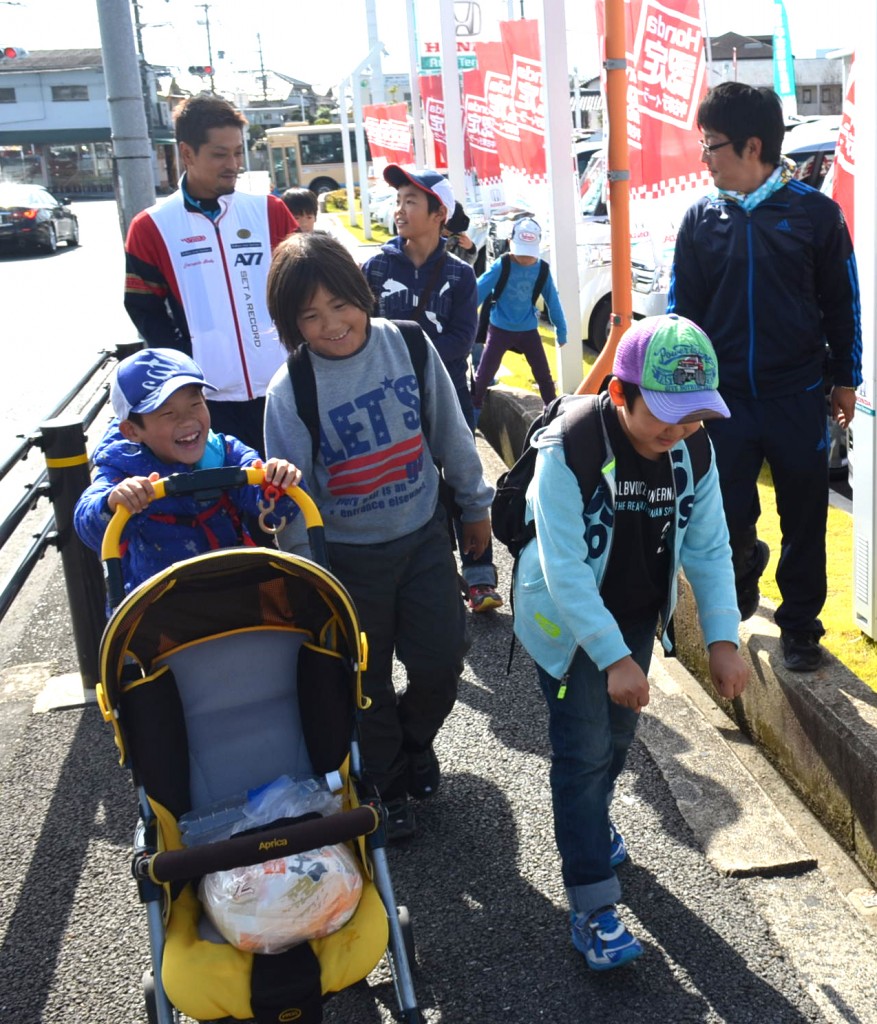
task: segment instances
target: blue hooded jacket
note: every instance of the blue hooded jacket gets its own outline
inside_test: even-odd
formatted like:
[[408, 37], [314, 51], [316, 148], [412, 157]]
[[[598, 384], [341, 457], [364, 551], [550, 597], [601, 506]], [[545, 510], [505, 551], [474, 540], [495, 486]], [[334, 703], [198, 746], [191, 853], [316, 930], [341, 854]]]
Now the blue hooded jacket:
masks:
[[422, 266], [416, 267], [404, 251], [402, 238], [397, 237], [382, 246], [380, 252], [366, 261], [362, 268], [376, 301], [378, 314], [388, 319], [412, 319], [422, 292], [435, 275], [437, 261], [443, 261], [419, 322], [433, 343], [457, 391], [467, 387], [467, 363], [477, 330], [477, 293], [475, 276], [471, 266], [446, 251], [443, 239]]
[[[579, 646], [601, 670], [631, 653], [616, 621], [599, 594], [612, 552], [615, 514], [615, 456], [604, 427], [605, 456], [599, 485], [585, 508], [577, 479], [565, 461], [561, 416], [533, 436], [532, 443], [538, 450], [534, 476], [528, 488], [526, 520], [536, 523], [536, 537], [521, 552], [514, 575], [514, 635], [543, 670], [559, 680], [565, 675]], [[666, 630], [675, 609], [677, 594], [677, 572], [682, 567], [694, 593], [705, 643], [723, 640], [737, 644], [739, 620], [730, 548], [714, 457], [704, 475], [695, 485], [689, 448], [682, 440], [670, 450], [675, 494], [675, 513], [667, 603], [662, 613], [664, 648], [670, 648]], [[605, 415], [611, 415], [605, 396], [602, 403]]]
[[[252, 543], [242, 521], [243, 516], [258, 516], [261, 487], [243, 486], [228, 491], [226, 499], [199, 501], [193, 496], [171, 496], [152, 502], [147, 511], [131, 517], [124, 530], [122, 541], [122, 569], [126, 593], [148, 578], [176, 562], [216, 549]], [[204, 457], [196, 466], [162, 463], [146, 445], [129, 441], [118, 431], [118, 422], [114, 420], [94, 454], [95, 479], [79, 498], [74, 511], [74, 526], [83, 543], [99, 553], [107, 526], [113, 514], [108, 507], [108, 495], [124, 479], [135, 476], [147, 477], [155, 471], [162, 478], [175, 473], [189, 473], [196, 469], [236, 466], [247, 467], [262, 457], [234, 437], [210, 432]], [[298, 507], [286, 496], [278, 502], [277, 516], [293, 517]]]

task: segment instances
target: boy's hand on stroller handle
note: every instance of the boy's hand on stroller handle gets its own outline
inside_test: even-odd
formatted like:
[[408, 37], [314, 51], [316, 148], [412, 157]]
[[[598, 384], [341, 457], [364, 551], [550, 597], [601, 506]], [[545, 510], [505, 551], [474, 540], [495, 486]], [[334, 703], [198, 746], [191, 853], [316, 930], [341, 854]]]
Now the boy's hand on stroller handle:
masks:
[[153, 482], [159, 479], [157, 474], [151, 474], [150, 477], [136, 476], [124, 479], [110, 492], [107, 498], [107, 504], [110, 511], [114, 511], [120, 506], [124, 508], [131, 514], [136, 514], [145, 510], [155, 497]]
[[301, 471], [293, 464], [284, 459], [272, 458], [263, 464], [260, 459], [253, 463], [253, 468], [263, 468], [263, 479], [260, 484], [266, 498], [275, 500], [291, 488], [299, 486], [302, 476]]
[[[266, 469], [259, 463], [247, 468], [235, 466], [194, 471], [190, 473], [177, 473], [164, 478], [138, 478], [150, 485], [152, 492], [150, 499], [135, 512], [141, 512], [153, 501], [163, 498], [167, 495], [214, 493], [247, 485], [262, 486], [266, 481]], [[118, 559], [122, 532], [133, 511], [120, 501], [113, 510], [113, 515], [104, 535], [101, 553], [101, 560]], [[322, 519], [316, 505], [307, 493], [297, 486], [286, 485], [283, 492], [297, 504], [303, 515], [307, 529], [323, 526]], [[283, 460], [271, 460], [276, 463], [272, 469], [273, 481], [269, 483], [272, 488], [286, 482], [289, 475], [300, 477], [300, 470]]]

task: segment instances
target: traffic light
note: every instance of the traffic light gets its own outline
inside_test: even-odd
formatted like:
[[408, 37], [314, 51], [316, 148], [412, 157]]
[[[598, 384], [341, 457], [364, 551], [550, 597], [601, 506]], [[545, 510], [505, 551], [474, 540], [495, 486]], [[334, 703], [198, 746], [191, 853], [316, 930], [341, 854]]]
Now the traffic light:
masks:
[[214, 74], [214, 69], [212, 65], [202, 66], [191, 65], [188, 69], [190, 74], [202, 76], [210, 76]]
[[11, 60], [19, 58], [24, 58], [30, 55], [24, 47], [3, 46], [0, 50], [0, 60]]

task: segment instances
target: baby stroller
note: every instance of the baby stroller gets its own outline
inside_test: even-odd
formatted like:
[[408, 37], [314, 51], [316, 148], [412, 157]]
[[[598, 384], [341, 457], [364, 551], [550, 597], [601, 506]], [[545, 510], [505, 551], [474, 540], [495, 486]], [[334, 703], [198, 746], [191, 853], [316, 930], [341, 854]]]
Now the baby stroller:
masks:
[[[368, 648], [349, 595], [328, 569], [322, 519], [307, 494], [293, 487], [288, 492], [305, 517], [313, 560], [255, 547], [218, 550], [172, 565], [123, 597], [120, 543], [129, 512], [118, 507], [106, 533], [102, 552], [112, 613], [101, 642], [101, 680], [96, 690], [103, 717], [112, 725], [121, 763], [131, 768], [141, 807], [131, 867], [147, 911], [152, 967], [143, 978], [149, 1024], [172, 1024], [183, 1014], [199, 1021], [320, 1022], [324, 998], [364, 979], [386, 952], [402, 1021], [423, 1024], [412, 983], [413, 939], [405, 908], [397, 908], [387, 864], [381, 803], [361, 785], [356, 720], [369, 704], [359, 686]], [[277, 953], [252, 951], [259, 944], [226, 942], [208, 920], [198, 894], [198, 881], [254, 864], [284, 873], [297, 855], [339, 845], [353, 868], [362, 892], [346, 924]], [[186, 846], [183, 830], [238, 814], [243, 795], [279, 778], [315, 780], [336, 794], [337, 813], [289, 817], [237, 834]], [[259, 483], [274, 502], [261, 467], [231, 467], [176, 475], [154, 482], [156, 496], [193, 494], [210, 501], [232, 487]]]

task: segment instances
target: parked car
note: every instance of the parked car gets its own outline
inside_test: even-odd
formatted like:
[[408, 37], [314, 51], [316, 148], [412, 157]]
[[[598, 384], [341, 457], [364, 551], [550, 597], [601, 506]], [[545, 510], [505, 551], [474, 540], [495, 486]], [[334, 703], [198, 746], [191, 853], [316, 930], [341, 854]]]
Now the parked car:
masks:
[[840, 117], [832, 115], [809, 120], [787, 127], [783, 150], [784, 154], [795, 162], [795, 177], [818, 189], [822, 186], [824, 180], [833, 162], [835, 149], [840, 127]]
[[56, 250], [59, 241], [64, 241], [69, 248], [79, 245], [79, 230], [77, 217], [69, 207], [69, 198], [59, 201], [46, 189], [37, 185], [0, 183], [0, 245], [39, 249], [51, 253]]

